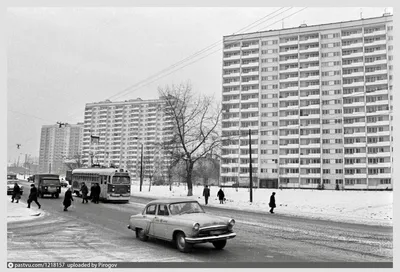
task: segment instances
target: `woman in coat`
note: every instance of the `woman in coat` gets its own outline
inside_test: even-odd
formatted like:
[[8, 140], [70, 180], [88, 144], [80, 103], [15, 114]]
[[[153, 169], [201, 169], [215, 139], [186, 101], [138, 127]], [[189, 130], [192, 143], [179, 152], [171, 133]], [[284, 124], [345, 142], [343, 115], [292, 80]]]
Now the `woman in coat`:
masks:
[[19, 203], [19, 199], [21, 198], [21, 190], [18, 184], [16, 182], [13, 189], [12, 200], [11, 202], [14, 202], [14, 198], [16, 201], [16, 203]]
[[270, 198], [270, 200], [269, 205], [271, 209], [270, 208], [270, 213], [274, 213], [273, 211], [276, 206], [275, 199], [275, 192], [273, 192]]
[[225, 196], [223, 190], [222, 192], [222, 188], [221, 187], [217, 194], [218, 198], [219, 198], [220, 204], [223, 204]]
[[69, 187], [65, 194], [63, 203], [64, 207], [64, 211], [68, 211], [67, 208], [72, 205], [72, 201], [74, 201], [72, 196], [72, 192]]

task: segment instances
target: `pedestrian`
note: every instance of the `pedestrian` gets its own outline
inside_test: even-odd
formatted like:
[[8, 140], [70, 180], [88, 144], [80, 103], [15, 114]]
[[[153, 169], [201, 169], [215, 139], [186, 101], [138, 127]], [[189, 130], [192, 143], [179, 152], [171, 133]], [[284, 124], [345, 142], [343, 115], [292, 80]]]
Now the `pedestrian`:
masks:
[[97, 204], [99, 203], [99, 200], [101, 189], [98, 183], [96, 183], [94, 189], [93, 195], [94, 203]]
[[91, 202], [94, 202], [94, 197], [95, 187], [95, 183], [92, 183], [90, 191], [90, 196]]
[[275, 192], [273, 192], [270, 198], [269, 206], [271, 209], [270, 208], [270, 213], [274, 213], [273, 211], [276, 206], [275, 199]]
[[88, 188], [84, 182], [83, 182], [81, 187], [82, 199], [82, 203], [86, 203], [84, 202], [88, 203]]
[[218, 198], [219, 198], [220, 204], [223, 204], [225, 196], [224, 191], [223, 193], [222, 189], [221, 187], [217, 194]]
[[26, 208], [30, 208], [30, 204], [33, 202], [35, 202], [40, 210], [41, 206], [38, 202], [37, 199], [37, 193], [38, 195], [37, 189], [34, 184], [31, 184], [30, 194], [28, 198], [28, 207]]
[[12, 198], [11, 202], [14, 202], [15, 199], [17, 204], [18, 203], [19, 203], [20, 196], [21, 190], [18, 184], [16, 182], [14, 185], [13, 191]]
[[209, 204], [208, 203], [208, 199], [210, 195], [210, 188], [209, 190], [208, 185], [205, 185], [205, 187], [203, 191], [203, 195], [205, 199], [205, 205]]
[[64, 211], [69, 211], [67, 210], [70, 205], [71, 207], [72, 201], [74, 201], [74, 200], [72, 196], [72, 192], [70, 188], [67, 188], [69, 189], [65, 192], [63, 204], [64, 206]]

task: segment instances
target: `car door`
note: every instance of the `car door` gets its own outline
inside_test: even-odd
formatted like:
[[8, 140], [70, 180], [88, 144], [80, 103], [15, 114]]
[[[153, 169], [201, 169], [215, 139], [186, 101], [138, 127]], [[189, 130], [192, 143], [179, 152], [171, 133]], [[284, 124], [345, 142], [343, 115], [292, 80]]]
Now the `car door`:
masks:
[[144, 216], [144, 220], [146, 223], [145, 227], [144, 225], [145, 232], [149, 234], [149, 235], [156, 236], [154, 233], [154, 221], [156, 214], [156, 210], [157, 206], [156, 204], [152, 204], [152, 205], [147, 206]]
[[170, 231], [171, 233], [169, 226], [169, 218], [170, 220], [169, 213], [167, 207], [167, 205], [163, 204], [159, 204], [157, 209], [157, 213], [153, 221], [153, 227], [154, 235], [160, 238], [170, 240], [173, 234], [169, 235]]

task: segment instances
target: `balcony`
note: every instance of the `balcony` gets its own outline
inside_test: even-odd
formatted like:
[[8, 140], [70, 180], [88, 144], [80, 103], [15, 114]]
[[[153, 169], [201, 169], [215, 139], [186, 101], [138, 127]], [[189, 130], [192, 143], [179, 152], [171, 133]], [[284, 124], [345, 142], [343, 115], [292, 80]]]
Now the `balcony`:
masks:
[[227, 68], [232, 69], [237, 69], [241, 67], [240, 63], [237, 63], [235, 64], [224, 65], [223, 68], [225, 69]]
[[310, 95], [306, 96], [308, 95], [302, 96], [301, 94], [300, 99], [301, 100], [307, 100], [320, 99], [320, 95]]
[[352, 39], [361, 38], [363, 37], [363, 33], [361, 32], [357, 33], [353, 33], [349, 35], [343, 36], [343, 35], [341, 36], [342, 40]]
[[[319, 178], [321, 177], [321, 173], [301, 173], [300, 176], [302, 178]], [[305, 184], [308, 185], [310, 184]]]
[[[361, 117], [365, 116], [365, 112], [363, 111], [361, 112], [357, 112], [345, 113], [344, 111], [343, 116], [346, 117]], [[347, 104], [343, 106], [345, 107], [343, 108], [346, 108], [346, 105], [349, 105]]]
[[259, 71], [258, 70], [256, 71], [246, 72], [242, 72], [242, 76], [259, 76]]
[[366, 96], [379, 95], [381, 95], [388, 94], [388, 90], [386, 89], [382, 90], [379, 90], [366, 92]]
[[343, 83], [343, 87], [363, 87], [364, 85], [364, 81], [358, 81], [360, 82], [345, 83]]
[[375, 55], [382, 55], [387, 53], [387, 50], [385, 49], [380, 49], [382, 50], [377, 50], [372, 52], [368, 52], [367, 54], [367, 52], [363, 55], [366, 57], [374, 56]]
[[[364, 147], [366, 146], [366, 142], [355, 142], [353, 143], [344, 143], [344, 147], [348, 147], [346, 148], [353, 147]], [[347, 133], [346, 136], [348, 135]]]
[[287, 46], [296, 45], [298, 44], [298, 40], [292, 40], [288, 41], [283, 41], [278, 44], [281, 46]]
[[[353, 174], [344, 174], [345, 178], [351, 179], [366, 178], [367, 178], [367, 174], [365, 173], [357, 173]], [[361, 185], [363, 184], [354, 184], [357, 185]], [[366, 186], [366, 184], [365, 184], [362, 186]]]
[[240, 81], [235, 81], [233, 82], [223, 83], [224, 88], [225, 87], [234, 86], [238, 86], [240, 83]]
[[317, 104], [301, 105], [300, 108], [303, 109], [319, 109], [321, 107], [319, 103]]
[[300, 164], [298, 163], [289, 163], [285, 164], [280, 164], [279, 167], [282, 168], [299, 168], [300, 166]]
[[259, 49], [259, 45], [258, 43], [256, 44], [246, 45], [242, 45], [242, 51], [244, 50]]
[[279, 61], [280, 64], [291, 64], [298, 63], [298, 58], [290, 59], [290, 58], [288, 59], [284, 59]]
[[389, 103], [387, 99], [385, 100], [378, 100], [374, 102], [368, 102], [367, 104], [368, 106], [381, 105], [388, 105]]
[[348, 128], [355, 127], [353, 128], [361, 127], [365, 127], [366, 123], [364, 122], [356, 122], [354, 123], [344, 123], [343, 126], [347, 128]]
[[371, 76], [378, 75], [386, 74], [388, 73], [387, 69], [380, 69], [382, 70], [377, 70], [369, 72], [365, 72], [366, 77], [367, 76]]
[[280, 135], [279, 138], [284, 139], [298, 139], [299, 135], [300, 134], [289, 134], [287, 135]]
[[299, 115], [289, 115], [285, 116], [281, 116], [280, 115], [279, 120], [287, 120], [298, 119], [299, 117]]
[[237, 55], [232, 55], [228, 57], [223, 57], [223, 60], [239, 60], [241, 56], [239, 55], [241, 54], [235, 54]]
[[[321, 133], [317, 133], [319, 134], [306, 134], [300, 135], [301, 140], [302, 139], [306, 139], [319, 138], [321, 137]], [[311, 154], [311, 153], [308, 155], [316, 155], [320, 156], [321, 155], [320, 153], [316, 154]]]
[[229, 74], [225, 74], [224, 73], [223, 78], [227, 78], [240, 77], [240, 73], [231, 73]]
[[320, 148], [321, 146], [321, 144], [319, 143], [310, 143], [308, 144], [300, 144], [300, 148]]
[[373, 46], [386, 45], [386, 40], [377, 40], [372, 42], [366, 43], [365, 42], [365, 47]]
[[259, 58], [259, 53], [252, 53], [250, 54], [242, 54], [242, 59], [248, 59], [255, 58]]
[[363, 47], [363, 43], [361, 42], [356, 42], [358, 43], [354, 43], [347, 45], [342, 45], [342, 49], [353, 49], [361, 47]]
[[344, 157], [349, 158], [365, 158], [366, 156], [366, 151], [358, 153], [352, 153], [352, 154], [350, 153], [344, 154]]
[[240, 99], [232, 99], [228, 101], [223, 101], [223, 103], [224, 105], [229, 104], [239, 104], [240, 103]]
[[363, 77], [364, 76], [364, 72], [353, 72], [349, 74], [343, 74], [343, 78], [359, 77]]
[[244, 93], [247, 94], [257, 94], [259, 93], [259, 89], [258, 88], [256, 89], [242, 90], [241, 93], [244, 94]]
[[390, 121], [388, 120], [384, 120], [382, 121], [378, 121], [374, 123], [369, 123], [366, 125], [371, 126], [386, 126], [390, 125]]
[[230, 47], [231, 48], [225, 48], [224, 47], [223, 52], [231, 52], [240, 51], [241, 48], [239, 44], [238, 45]]
[[308, 44], [315, 43], [319, 43], [319, 38], [306, 38], [308, 39], [300, 40], [299, 39], [299, 44]]
[[318, 119], [322, 116], [319, 114], [304, 114], [300, 116], [300, 119], [313, 119], [318, 118]]
[[372, 82], [366, 82], [366, 86], [377, 85], [379, 85], [388, 84], [388, 80], [386, 79], [382, 79], [384, 80], [376, 80]]
[[302, 81], [307, 80], [311, 81], [312, 80], [319, 80], [320, 78], [320, 76], [307, 76], [303, 77], [300, 77], [301, 82]]
[[299, 78], [298, 76], [294, 77], [288, 77], [283, 79], [279, 79], [279, 82], [282, 83], [293, 82], [297, 82]]
[[286, 159], [293, 158], [298, 158], [299, 156], [299, 154], [297, 153], [293, 154], [287, 153], [289, 154], [281, 154], [280, 153], [279, 158], [288, 158]]
[[318, 84], [314, 84], [316, 85], [301, 86], [300, 87], [301, 90], [310, 90], [319, 89], [320, 87], [320, 85]]
[[[279, 148], [282, 149], [289, 148], [287, 149], [299, 148], [299, 144], [288, 144], [284, 145], [279, 145]], [[300, 154], [296, 154], [297, 156]]]
[[281, 68], [279, 72], [282, 74], [287, 73], [294, 73], [299, 71], [299, 69], [297, 66], [296, 68], [292, 68], [282, 69]]
[[365, 66], [372, 65], [386, 65], [388, 61], [386, 60], [388, 59], [379, 59], [381, 60], [377, 60], [370, 62], [365, 62]]
[[356, 102], [343, 104], [344, 109], [345, 108], [350, 107], [364, 107], [365, 103], [364, 101], [359, 101], [361, 102]]
[[390, 141], [388, 140], [386, 141], [385, 141], [374, 143], [368, 143], [368, 147], [381, 147], [390, 146]]
[[299, 97], [298, 95], [282, 96], [283, 95], [279, 96], [279, 101], [296, 101], [300, 98]]
[[303, 53], [310, 53], [319, 52], [319, 48], [318, 46], [316, 47], [311, 47], [307, 49], [300, 49], [300, 51], [298, 52]]
[[[366, 132], [355, 132], [351, 134], [344, 134], [344, 137], [349, 137], [347, 138], [354, 137], [366, 137]], [[364, 145], [362, 146], [365, 146], [365, 143], [363, 143]]]
[[345, 55], [342, 55], [342, 58], [345, 59], [352, 58], [356, 58], [363, 57], [364, 55], [364, 53], [362, 52], [356, 52], [358, 53], [353, 53]]
[[320, 67], [319, 65], [314, 65], [316, 66], [300, 66], [299, 70], [303, 72], [319, 71]]
[[300, 58], [300, 62], [302, 63], [307, 62], [312, 62], [319, 61], [319, 57], [310, 57], [306, 58]]
[[281, 51], [279, 53], [280, 56], [291, 55], [298, 54], [298, 50], [296, 47], [296, 49]]
[[[385, 162], [381, 163], [375, 163], [377, 164], [368, 163], [368, 167], [371, 168], [388, 168], [392, 167], [392, 166], [390, 162]], [[373, 156], [372, 158], [374, 158]]]
[[280, 90], [283, 91], [295, 91], [299, 89], [299, 86], [289, 86], [287, 87], [280, 87]]
[[242, 99], [241, 102], [244, 103], [258, 103], [259, 101], [259, 99], [257, 98], [251, 98], [247, 99]]
[[298, 173], [281, 173], [279, 174], [280, 178], [299, 178], [300, 174]]
[[258, 62], [253, 62], [245, 64], [241, 64], [243, 65], [240, 67], [244, 68], [257, 67], [259, 66], [259, 62], [257, 61]]
[[365, 162], [361, 163], [347, 164], [344, 165], [345, 168], [366, 168], [367, 166]]
[[259, 80], [251, 80], [247, 81], [243, 81], [241, 82], [242, 86], [247, 85], [257, 85], [259, 84]]

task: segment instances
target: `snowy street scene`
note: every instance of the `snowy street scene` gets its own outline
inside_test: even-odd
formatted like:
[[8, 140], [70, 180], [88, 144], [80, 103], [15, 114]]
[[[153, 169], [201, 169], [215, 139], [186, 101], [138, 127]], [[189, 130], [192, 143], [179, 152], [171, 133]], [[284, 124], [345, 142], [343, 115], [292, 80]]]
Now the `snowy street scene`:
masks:
[[268, 269], [393, 268], [394, 258], [395, 141], [394, 30], [393, 7], [313, 7], [287, 7], [245, 6], [209, 5], [203, 1], [201, 5], [125, 6], [56, 6], [8, 7], [6, 11], [7, 63], [7, 187], [7, 268], [27, 269], [168, 268], [233, 269], [259, 268]]

